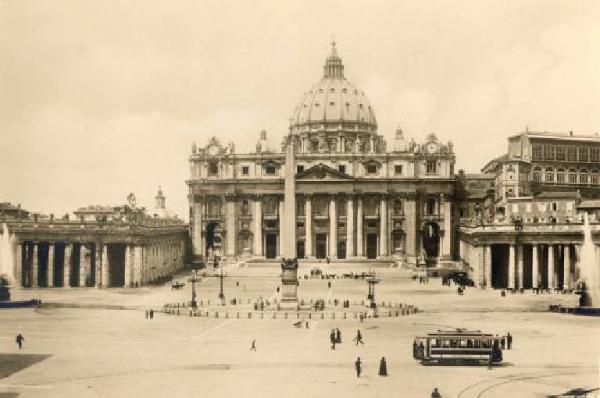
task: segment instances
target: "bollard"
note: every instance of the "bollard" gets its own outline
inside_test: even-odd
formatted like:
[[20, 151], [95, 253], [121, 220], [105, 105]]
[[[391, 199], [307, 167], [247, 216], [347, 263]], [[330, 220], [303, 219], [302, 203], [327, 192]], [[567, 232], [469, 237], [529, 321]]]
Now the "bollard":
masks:
[[209, 311], [206, 311], [206, 317], [209, 317]]
[[332, 312], [332, 319], [335, 319], [335, 312]]
[[229, 318], [228, 312], [225, 312], [225, 317], [226, 319]]
[[347, 319], [347, 315], [345, 311], [343, 314], [343, 319]]
[[237, 318], [239, 319], [240, 317], [240, 315], [238, 311], [236, 317]]
[[248, 312], [248, 319], [251, 319], [252, 317], [252, 313], [250, 312]]
[[356, 312], [353, 312], [353, 318], [356, 319], [357, 317], [357, 316]]
[[321, 315], [321, 319], [324, 319], [324, 314], [322, 311]]
[[310, 311], [308, 314], [308, 319], [311, 319], [312, 318], [312, 314]]
[[274, 312], [273, 313], [273, 319], [276, 319], [276, 314], [278, 313]]
[[297, 312], [297, 318], [298, 320], [300, 315], [299, 312]]
[[217, 310], [215, 313], [215, 318], [218, 318], [219, 317], [219, 313]]
[[287, 319], [288, 318], [288, 314], [286, 311], [284, 314], [284, 319]]
[[400, 316], [399, 315], [399, 311], [396, 311], [396, 317]]
[[390, 311], [388, 311], [388, 317], [392, 317], [392, 312]]
[[264, 317], [264, 313], [262, 311], [261, 313], [261, 319], [265, 318]]
[[210, 305], [210, 300], [207, 300], [207, 305]]

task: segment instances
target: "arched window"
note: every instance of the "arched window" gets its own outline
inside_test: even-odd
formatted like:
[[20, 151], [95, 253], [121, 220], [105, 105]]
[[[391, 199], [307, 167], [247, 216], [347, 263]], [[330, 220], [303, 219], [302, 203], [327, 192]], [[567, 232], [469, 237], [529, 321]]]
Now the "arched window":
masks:
[[588, 184], [588, 175], [587, 170], [582, 170], [579, 175], [579, 183], [582, 184]]
[[577, 182], [577, 173], [575, 169], [570, 169], [568, 175], [568, 182], [571, 184], [576, 184]]
[[565, 173], [564, 169], [560, 168], [557, 170], [556, 177], [556, 182], [560, 184], [563, 184], [565, 181]]
[[208, 175], [211, 176], [217, 176], [219, 171], [218, 168], [218, 162], [216, 161], [212, 161], [208, 163]]
[[549, 167], [550, 168], [546, 168], [545, 173], [545, 182], [550, 182], [550, 183], [554, 182], [554, 171], [553, 169]]
[[542, 171], [540, 167], [535, 167], [533, 170], [532, 176], [532, 180], [535, 182], [540, 182], [541, 180], [541, 171]]

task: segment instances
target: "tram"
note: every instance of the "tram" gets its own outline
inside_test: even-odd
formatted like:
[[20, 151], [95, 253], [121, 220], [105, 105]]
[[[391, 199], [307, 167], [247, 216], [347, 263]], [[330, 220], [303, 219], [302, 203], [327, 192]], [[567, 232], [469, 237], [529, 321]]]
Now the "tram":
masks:
[[447, 363], [479, 363], [483, 362], [488, 363], [491, 355], [492, 363], [500, 363], [503, 359], [500, 344], [501, 336], [483, 333], [477, 330], [456, 329], [452, 330], [440, 330], [436, 332], [429, 333], [425, 336], [420, 337], [416, 337], [413, 343], [413, 358], [419, 361], [424, 365], [440, 364]]

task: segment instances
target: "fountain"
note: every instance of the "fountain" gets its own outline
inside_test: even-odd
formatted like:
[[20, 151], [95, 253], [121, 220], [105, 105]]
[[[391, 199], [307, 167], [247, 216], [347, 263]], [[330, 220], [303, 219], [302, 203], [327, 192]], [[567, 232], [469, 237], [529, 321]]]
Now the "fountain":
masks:
[[3, 231], [2, 238], [0, 242], [0, 301], [5, 300], [5, 301], [10, 299], [10, 295], [7, 287], [12, 283], [13, 269], [14, 262], [10, 235], [6, 223], [3, 223]]

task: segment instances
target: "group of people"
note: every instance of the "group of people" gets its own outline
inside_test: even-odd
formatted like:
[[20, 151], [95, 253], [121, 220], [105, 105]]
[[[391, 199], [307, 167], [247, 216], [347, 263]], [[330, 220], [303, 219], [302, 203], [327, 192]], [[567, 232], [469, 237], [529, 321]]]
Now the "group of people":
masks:
[[338, 327], [334, 329], [332, 329], [330, 333], [331, 349], [334, 350], [335, 350], [335, 346], [336, 344], [340, 344], [342, 341], [341, 336], [341, 332]]
[[[387, 363], [385, 357], [382, 357], [380, 361], [378, 376], [388, 376], [387, 367]], [[362, 362], [360, 357], [357, 357], [357, 359], [355, 362], [355, 368], [357, 376], [359, 379], [362, 372]]]
[[153, 309], [149, 309], [145, 311], [145, 318], [148, 319], [153, 319], [154, 314], [154, 310]]

